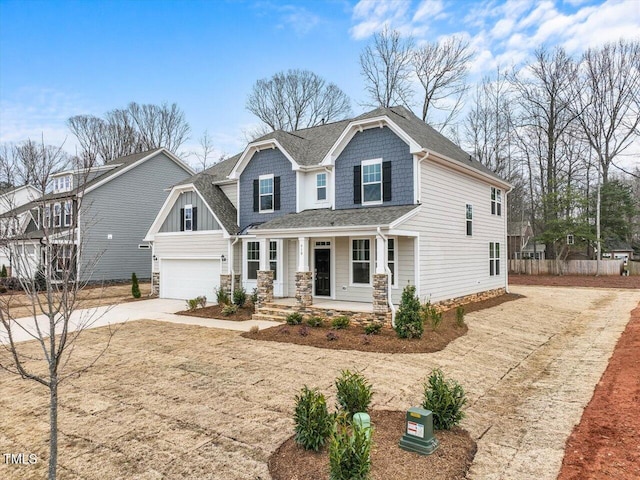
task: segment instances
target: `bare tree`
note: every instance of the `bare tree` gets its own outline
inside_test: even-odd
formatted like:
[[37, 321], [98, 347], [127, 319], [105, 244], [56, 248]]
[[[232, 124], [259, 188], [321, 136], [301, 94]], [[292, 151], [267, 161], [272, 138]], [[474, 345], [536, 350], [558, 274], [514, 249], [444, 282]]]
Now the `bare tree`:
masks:
[[152, 149], [163, 147], [177, 154], [179, 149], [189, 139], [190, 127], [185, 118], [183, 113], [175, 103], [170, 105], [165, 103], [161, 105], [146, 104], [142, 105], [133, 102], [125, 109], [115, 109], [108, 112], [102, 118], [91, 115], [80, 115], [69, 118], [67, 125], [78, 140], [81, 150], [78, 155], [87, 164], [105, 163], [115, 158]]
[[294, 131], [303, 128], [311, 127], [327, 122], [343, 119], [351, 112], [350, 101], [346, 94], [333, 83], [329, 83], [317, 74], [307, 70], [289, 70], [285, 72], [280, 72], [268, 79], [260, 79], [254, 85], [252, 91], [247, 100], [246, 108], [257, 117], [272, 130]]
[[608, 43], [601, 47], [588, 49], [581, 58], [579, 79], [575, 91], [576, 109], [585, 137], [596, 154], [600, 164], [603, 184], [607, 184], [610, 167], [615, 165], [614, 160], [626, 150], [640, 135], [640, 41], [630, 41], [620, 40], [615, 43]]
[[[58, 390], [62, 381], [80, 374], [92, 366], [107, 348], [113, 331], [108, 337], [103, 348], [84, 365], [70, 361], [81, 333], [99, 318], [95, 313], [77, 312], [80, 302], [79, 293], [85, 285], [86, 271], [92, 269], [97, 259], [84, 259], [78, 214], [82, 209], [82, 186], [89, 171], [85, 162], [79, 159], [74, 166], [79, 186], [66, 197], [46, 195], [32, 204], [28, 210], [18, 209], [5, 214], [2, 219], [3, 226], [23, 224], [21, 215], [31, 215], [30, 223], [36, 229], [27, 236], [23, 236], [9, 228], [2, 228], [3, 241], [11, 248], [14, 261], [12, 272], [22, 291], [12, 291], [0, 298], [0, 367], [6, 371], [45, 386], [49, 393], [49, 457], [48, 479], [56, 479], [58, 454]], [[48, 186], [52, 173], [66, 163], [66, 155], [61, 148], [48, 148], [42, 143], [35, 152], [33, 169], [38, 177], [32, 182], [44, 190]], [[28, 317], [24, 317], [25, 311], [16, 308], [18, 294], [27, 302]]]
[[[466, 82], [469, 63], [474, 54], [469, 46], [469, 42], [458, 36], [452, 36], [437, 42], [429, 42], [419, 47], [413, 54], [413, 65], [417, 76], [424, 90], [423, 94], [421, 120], [435, 124], [441, 131], [453, 121], [463, 105], [463, 98], [468, 88]], [[444, 116], [436, 122], [434, 113], [441, 112]]]
[[366, 47], [360, 55], [361, 73], [365, 81], [365, 88], [370, 100], [367, 106], [387, 108], [396, 105], [402, 105], [410, 108], [412, 101], [413, 91], [411, 83], [412, 67], [412, 59], [414, 43], [412, 38], [402, 38], [399, 32], [386, 26], [381, 32], [374, 34], [373, 44]]
[[223, 153], [218, 156], [217, 159], [214, 159], [215, 148], [211, 137], [206, 129], [199, 139], [200, 150], [190, 153], [195, 156], [198, 161], [196, 171], [203, 171], [205, 170], [214, 164], [219, 162], [225, 159], [225, 154]]

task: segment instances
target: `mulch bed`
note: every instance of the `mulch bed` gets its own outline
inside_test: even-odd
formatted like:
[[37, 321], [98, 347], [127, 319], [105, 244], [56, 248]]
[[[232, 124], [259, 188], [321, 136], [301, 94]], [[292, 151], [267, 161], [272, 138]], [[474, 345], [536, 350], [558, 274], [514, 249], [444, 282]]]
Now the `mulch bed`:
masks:
[[187, 310], [178, 312], [175, 314], [205, 318], [228, 320], [235, 321], [244, 321], [251, 320], [255, 308], [250, 304], [242, 307], [235, 313], [227, 316], [222, 313], [223, 306], [217, 305], [209, 306], [191, 311]]
[[592, 288], [609, 288], [640, 289], [640, 276], [622, 276], [618, 275], [614, 276], [583, 276], [569, 275], [565, 276], [549, 275], [535, 275], [509, 274], [509, 284], [516, 285], [547, 286], [589, 287]]
[[566, 444], [565, 453], [559, 480], [611, 479], [626, 480], [640, 479], [640, 398], [640, 305], [631, 312], [631, 319], [617, 344], [608, 366], [596, 388], [593, 397], [585, 409], [580, 422], [574, 429]]
[[[379, 334], [365, 335], [363, 326], [353, 325], [345, 329], [336, 330], [331, 328], [329, 321], [325, 320], [325, 325], [318, 327], [309, 327], [304, 324], [292, 326], [284, 324], [255, 332], [242, 333], [242, 337], [257, 340], [283, 342], [329, 349], [350, 350], [384, 353], [429, 353], [442, 350], [452, 341], [466, 333], [468, 329], [466, 324], [458, 328], [455, 319], [455, 310], [450, 310], [444, 313], [442, 322], [437, 330], [433, 331], [430, 325], [425, 324], [424, 335], [419, 339], [399, 339], [392, 327], [384, 327]], [[506, 294], [501, 296], [465, 305], [465, 312], [468, 313], [495, 306], [523, 297], [515, 294]], [[329, 341], [327, 335], [332, 335], [337, 338]]]
[[[402, 450], [397, 446], [405, 430], [405, 423], [406, 412], [377, 410], [370, 412], [373, 429], [372, 439], [373, 443], [371, 459], [372, 468], [371, 472], [373, 480], [406, 479], [460, 480], [464, 479], [477, 450], [476, 443], [465, 430], [456, 427], [450, 431], [437, 431], [435, 435], [440, 443], [439, 448], [432, 455], [424, 456]], [[268, 462], [269, 470], [273, 480], [315, 480], [329, 477], [328, 447], [319, 452], [307, 451], [298, 446], [292, 436], [272, 454]]]

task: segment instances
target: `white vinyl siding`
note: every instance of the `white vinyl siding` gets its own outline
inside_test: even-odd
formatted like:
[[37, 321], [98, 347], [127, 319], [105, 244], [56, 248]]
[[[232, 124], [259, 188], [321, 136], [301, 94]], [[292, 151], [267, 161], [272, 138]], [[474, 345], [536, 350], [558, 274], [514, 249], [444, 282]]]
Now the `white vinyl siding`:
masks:
[[[421, 195], [422, 207], [418, 214], [403, 224], [400, 228], [420, 232], [420, 256], [418, 264], [420, 269], [419, 288], [420, 299], [430, 298], [433, 302], [506, 286], [504, 272], [499, 276], [490, 277], [488, 269], [488, 242], [498, 242], [506, 245], [505, 216], [491, 215], [490, 208], [475, 208], [473, 214], [473, 237], [466, 236], [466, 222], [461, 220], [461, 215], [452, 215], [451, 212], [464, 212], [466, 204], [487, 205], [488, 199], [489, 184], [428, 160], [421, 163]], [[503, 266], [504, 262], [505, 249], [501, 248], [500, 254]]]
[[[156, 234], [154, 241], [154, 255], [158, 258], [219, 258], [221, 255], [228, 256], [228, 245], [229, 241], [223, 237], [222, 232], [218, 233], [195, 233], [191, 235], [169, 234]], [[158, 271], [158, 262], [154, 262], [154, 271]]]
[[220, 187], [223, 192], [228, 198], [232, 204], [236, 209], [238, 208], [237, 201], [237, 183], [230, 184], [220, 185]]

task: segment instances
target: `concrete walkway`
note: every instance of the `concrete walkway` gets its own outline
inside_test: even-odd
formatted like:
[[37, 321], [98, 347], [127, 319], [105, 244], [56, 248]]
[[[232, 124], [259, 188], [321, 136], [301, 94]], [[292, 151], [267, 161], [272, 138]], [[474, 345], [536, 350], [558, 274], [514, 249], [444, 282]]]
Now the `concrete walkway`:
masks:
[[[73, 313], [70, 320], [71, 330], [75, 330], [79, 328], [94, 328], [137, 320], [146, 319], [165, 321], [179, 324], [194, 325], [238, 331], [249, 331], [255, 324], [262, 329], [278, 324], [277, 322], [261, 321], [252, 320], [239, 322], [226, 320], [210, 319], [180, 315], [174, 313], [185, 309], [185, 302], [181, 300], [159, 299], [151, 299], [78, 310]], [[13, 336], [15, 341], [33, 340], [33, 336], [29, 332], [36, 333], [36, 324], [33, 318], [27, 317], [16, 320], [23, 328], [13, 327]], [[38, 316], [38, 323], [44, 331], [48, 330], [48, 319], [43, 316]], [[7, 331], [0, 324], [0, 344], [8, 341]]]

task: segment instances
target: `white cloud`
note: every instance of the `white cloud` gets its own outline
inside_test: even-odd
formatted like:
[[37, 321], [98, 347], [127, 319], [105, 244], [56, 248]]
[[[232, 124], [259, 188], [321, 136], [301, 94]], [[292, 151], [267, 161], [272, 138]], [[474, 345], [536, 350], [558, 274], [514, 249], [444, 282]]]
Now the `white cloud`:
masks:
[[412, 21], [415, 22], [420, 22], [426, 20], [441, 19], [445, 17], [444, 6], [442, 0], [423, 0], [419, 5], [416, 11], [413, 16]]
[[306, 35], [321, 23], [321, 17], [315, 14], [303, 7], [291, 5], [283, 5], [274, 8], [282, 14], [281, 20], [284, 23], [278, 26], [281, 28], [290, 27], [300, 36]]

